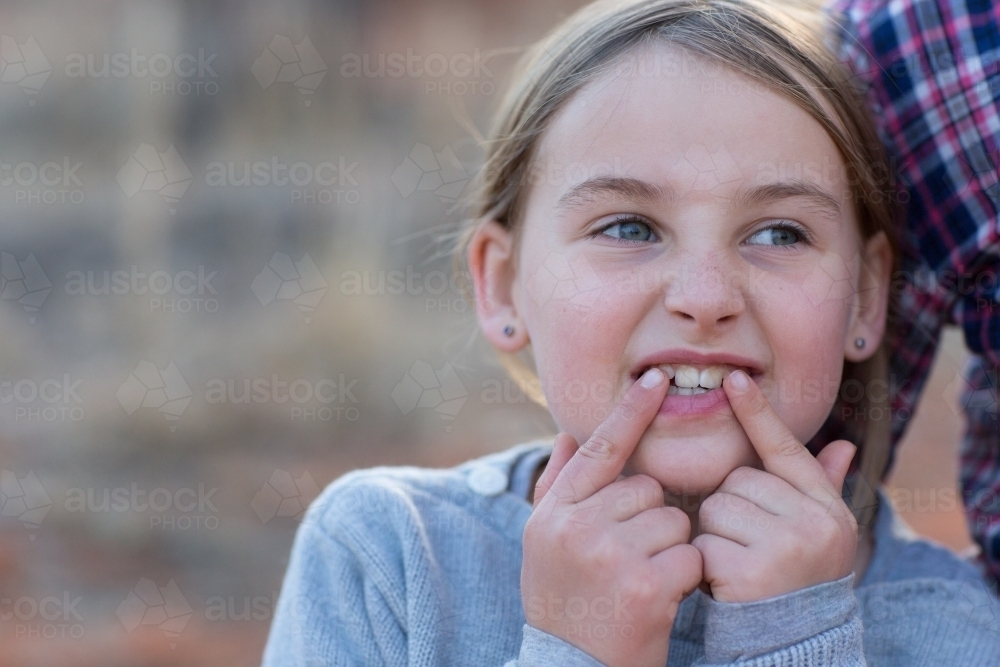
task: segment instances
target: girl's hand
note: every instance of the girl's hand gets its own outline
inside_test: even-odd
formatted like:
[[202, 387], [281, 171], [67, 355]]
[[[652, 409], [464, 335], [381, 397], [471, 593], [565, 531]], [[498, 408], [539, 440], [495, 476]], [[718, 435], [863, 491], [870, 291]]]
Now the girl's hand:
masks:
[[[699, 509], [700, 534], [691, 542], [702, 553], [705, 579], [715, 600], [727, 602], [756, 601], [842, 578], [852, 572], [857, 544], [858, 522], [840, 496], [843, 482], [856, 447], [843, 439], [830, 443], [814, 458], [780, 420], [755, 382], [739, 370], [725, 378], [724, 387], [734, 412], [764, 464], [765, 471], [743, 466], [733, 471]], [[737, 386], [743, 378], [746, 387]]]
[[[573, 644], [608, 666], [662, 667], [666, 664], [671, 630], [680, 603], [702, 580], [701, 554], [689, 543], [690, 521], [680, 509], [665, 507], [662, 487], [650, 476], [639, 474], [618, 480], [626, 462], [663, 401], [669, 383], [660, 369], [651, 369], [630, 388], [618, 406], [581, 448], [569, 434], [559, 433], [549, 462], [535, 489], [534, 510], [524, 529], [521, 592], [528, 624]], [[658, 384], [646, 388], [641, 382], [659, 375]]]

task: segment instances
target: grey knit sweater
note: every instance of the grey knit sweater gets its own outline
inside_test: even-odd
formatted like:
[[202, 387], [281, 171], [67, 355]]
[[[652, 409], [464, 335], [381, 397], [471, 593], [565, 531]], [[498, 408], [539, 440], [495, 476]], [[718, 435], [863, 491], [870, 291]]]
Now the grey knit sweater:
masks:
[[[350, 472], [332, 483], [313, 504], [299, 528], [264, 657], [265, 667], [289, 665], [390, 666], [600, 667], [601, 663], [572, 644], [526, 625], [520, 595], [521, 537], [532, 508], [526, 500], [533, 469], [551, 450], [551, 441], [526, 443], [449, 469], [380, 467]], [[881, 491], [871, 564], [856, 588], [854, 575], [774, 598], [746, 604], [719, 603], [697, 590], [682, 603], [671, 634], [668, 667], [695, 665], [797, 666], [956, 667], [1000, 667], [1000, 613], [996, 599], [973, 566], [940, 547], [906, 534]]]

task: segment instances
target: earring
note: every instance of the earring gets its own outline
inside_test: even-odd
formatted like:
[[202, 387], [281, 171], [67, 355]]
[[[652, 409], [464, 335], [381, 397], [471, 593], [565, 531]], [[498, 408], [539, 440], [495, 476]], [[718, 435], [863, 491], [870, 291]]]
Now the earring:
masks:
[[503, 328], [503, 333], [504, 335], [509, 337], [513, 335], [514, 333], [514, 327], [509, 324]]
[[860, 350], [864, 348], [866, 343], [865, 339], [860, 337], [854, 341], [854, 343], [855, 347]]

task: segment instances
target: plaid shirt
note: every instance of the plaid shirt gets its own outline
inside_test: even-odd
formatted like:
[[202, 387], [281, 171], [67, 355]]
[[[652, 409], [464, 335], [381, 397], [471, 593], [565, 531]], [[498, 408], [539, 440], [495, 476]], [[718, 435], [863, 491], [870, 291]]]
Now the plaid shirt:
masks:
[[[903, 432], [929, 372], [943, 324], [960, 325], [974, 360], [966, 373], [962, 403], [970, 426], [962, 445], [961, 485], [970, 531], [982, 549], [978, 563], [995, 577], [1000, 577], [1000, 438], [997, 419], [997, 369], [1000, 362], [1000, 222], [998, 218], [1000, 147], [1000, 3], [989, 0], [835, 0], [828, 10], [836, 22], [835, 47], [864, 91], [903, 194], [908, 196], [904, 229], [900, 232], [901, 274], [892, 286], [899, 298], [898, 328], [891, 340], [892, 432], [894, 448]], [[850, 424], [837, 422], [837, 410], [810, 448], [837, 433], [850, 432]]]

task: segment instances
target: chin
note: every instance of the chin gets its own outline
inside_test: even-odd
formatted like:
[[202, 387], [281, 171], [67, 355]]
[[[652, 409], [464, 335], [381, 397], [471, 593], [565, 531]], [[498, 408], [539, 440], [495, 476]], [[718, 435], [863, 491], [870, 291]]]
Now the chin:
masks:
[[667, 493], [675, 496], [690, 497], [696, 502], [715, 491], [732, 471], [742, 466], [758, 466], [760, 461], [744, 432], [740, 428], [738, 432], [707, 434], [698, 436], [670, 437], [646, 435], [638, 444], [625, 469], [626, 474], [646, 474], [657, 480]]

